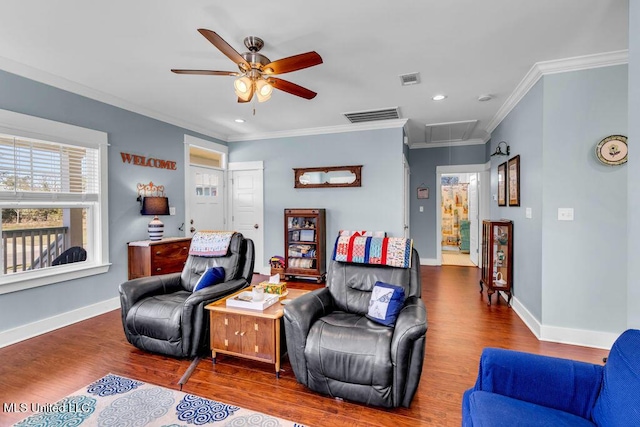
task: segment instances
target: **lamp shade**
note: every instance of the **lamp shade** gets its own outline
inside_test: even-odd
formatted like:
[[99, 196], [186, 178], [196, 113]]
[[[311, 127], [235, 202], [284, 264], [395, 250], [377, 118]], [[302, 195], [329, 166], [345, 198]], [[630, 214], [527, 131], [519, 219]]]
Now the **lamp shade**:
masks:
[[271, 96], [273, 89], [269, 83], [263, 79], [256, 80], [256, 92], [259, 102], [263, 102], [268, 100]]
[[166, 197], [144, 197], [143, 200], [141, 214], [144, 215], [168, 215], [170, 214], [168, 198]]
[[237, 96], [241, 99], [246, 102], [250, 100], [253, 94], [254, 88], [253, 82], [248, 76], [243, 76], [235, 80], [234, 85], [235, 92]]

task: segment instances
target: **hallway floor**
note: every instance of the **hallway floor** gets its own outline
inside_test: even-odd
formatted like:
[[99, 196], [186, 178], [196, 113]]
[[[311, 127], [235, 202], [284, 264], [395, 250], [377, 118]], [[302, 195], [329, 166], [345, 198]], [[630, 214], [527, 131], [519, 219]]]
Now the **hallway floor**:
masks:
[[473, 267], [477, 266], [471, 262], [469, 254], [462, 253], [458, 251], [454, 251], [442, 250], [442, 264], [445, 265], [466, 266]]

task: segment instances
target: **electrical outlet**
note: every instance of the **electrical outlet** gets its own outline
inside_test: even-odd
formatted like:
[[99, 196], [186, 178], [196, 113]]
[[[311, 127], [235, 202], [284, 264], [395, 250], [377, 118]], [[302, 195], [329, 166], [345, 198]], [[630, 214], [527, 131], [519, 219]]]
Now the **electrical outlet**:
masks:
[[424, 212], [424, 206], [419, 206], [419, 212]]
[[169, 208], [170, 212], [170, 215], [176, 215], [176, 209], [175, 207], [171, 207]]

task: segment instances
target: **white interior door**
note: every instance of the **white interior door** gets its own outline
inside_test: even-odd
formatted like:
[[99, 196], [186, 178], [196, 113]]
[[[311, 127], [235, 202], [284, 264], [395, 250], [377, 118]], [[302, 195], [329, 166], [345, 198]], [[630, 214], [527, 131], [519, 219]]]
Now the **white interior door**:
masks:
[[242, 233], [245, 237], [253, 240], [255, 248], [255, 264], [254, 271], [268, 274], [268, 269], [264, 259], [263, 182], [263, 169], [251, 169], [249, 170], [230, 170], [230, 179], [231, 217], [231, 229]]
[[191, 236], [195, 231], [202, 230], [225, 230], [224, 203], [224, 188], [225, 184], [224, 179], [224, 171], [200, 166], [190, 165], [189, 186], [188, 185], [189, 197], [189, 214], [188, 223], [186, 227], [187, 232], [187, 236]]
[[477, 174], [473, 173], [469, 176], [468, 196], [470, 229], [469, 228], [470, 257], [470, 261], [477, 266], [478, 264], [478, 243], [479, 213], [478, 182]]

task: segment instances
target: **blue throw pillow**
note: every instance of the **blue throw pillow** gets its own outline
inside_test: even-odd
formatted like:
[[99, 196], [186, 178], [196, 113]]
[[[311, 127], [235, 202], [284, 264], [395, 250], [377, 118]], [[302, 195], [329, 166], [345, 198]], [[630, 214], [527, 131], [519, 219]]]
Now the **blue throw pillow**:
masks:
[[366, 317], [375, 322], [388, 326], [394, 326], [399, 313], [404, 304], [405, 298], [404, 288], [400, 286], [385, 283], [378, 281], [372, 290], [371, 297], [369, 304], [369, 309]]
[[195, 292], [206, 288], [223, 282], [225, 278], [225, 273], [223, 267], [211, 267], [202, 275], [194, 287], [193, 292]]

